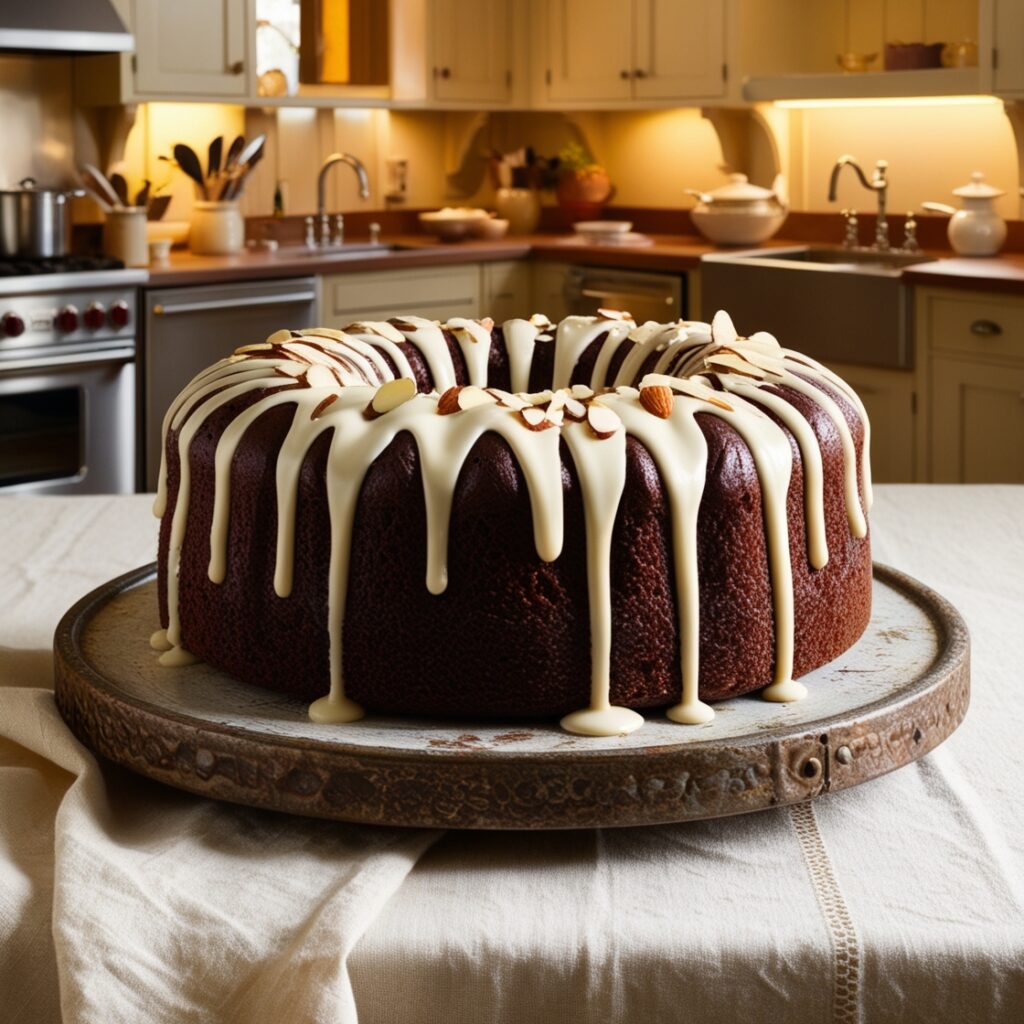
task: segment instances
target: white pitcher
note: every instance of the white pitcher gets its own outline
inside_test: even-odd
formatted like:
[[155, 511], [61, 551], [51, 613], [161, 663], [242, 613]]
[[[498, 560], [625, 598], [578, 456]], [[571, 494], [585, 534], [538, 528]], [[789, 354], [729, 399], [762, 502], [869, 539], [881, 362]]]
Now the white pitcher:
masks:
[[1006, 192], [986, 183], [982, 172], [973, 172], [969, 184], [953, 190], [953, 194], [962, 200], [962, 207], [958, 209], [943, 203], [926, 202], [921, 205], [926, 210], [947, 214], [951, 217], [948, 227], [948, 237], [953, 250], [961, 256], [990, 256], [997, 253], [1005, 240], [1007, 232], [1006, 224], [996, 211], [993, 200]]

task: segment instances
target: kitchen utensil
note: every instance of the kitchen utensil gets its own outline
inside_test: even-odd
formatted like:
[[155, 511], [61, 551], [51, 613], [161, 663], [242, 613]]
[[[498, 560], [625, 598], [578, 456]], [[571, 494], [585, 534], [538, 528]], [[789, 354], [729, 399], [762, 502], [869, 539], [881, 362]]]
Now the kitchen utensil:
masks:
[[80, 167], [80, 173], [85, 182], [89, 185], [92, 191], [104, 197], [107, 203], [116, 208], [122, 205], [119, 197], [106, 176], [90, 163], [83, 163]]
[[193, 149], [187, 145], [179, 143], [173, 147], [174, 157], [182, 171], [196, 183], [204, 200], [209, 198], [206, 184], [201, 165], [198, 157]]
[[147, 214], [147, 219], [152, 222], [160, 221], [166, 212], [172, 198], [169, 194], [154, 196], [149, 200]]
[[261, 135], [255, 138], [242, 152], [239, 157], [236, 168], [231, 176], [222, 187], [218, 198], [224, 201], [236, 199], [242, 192], [245, 180], [262, 158], [265, 152], [265, 136]]
[[239, 168], [243, 168], [250, 162], [257, 151], [262, 151], [267, 137], [261, 133], [253, 138], [241, 151], [237, 158], [236, 164]]
[[788, 213], [788, 208], [779, 198], [778, 189], [769, 189], [750, 184], [744, 174], [730, 174], [727, 184], [706, 193], [687, 189], [688, 194], [695, 195], [700, 201], [690, 212], [693, 223], [704, 236], [717, 243], [728, 245], [745, 245], [756, 244], [770, 237], [780, 228]]
[[134, 206], [146, 208], [148, 204], [151, 187], [151, 183], [149, 179], [145, 179], [142, 187], [136, 194]]
[[947, 232], [951, 247], [961, 256], [991, 256], [998, 252], [1006, 238], [1007, 230], [1006, 223], [995, 210], [994, 200], [1006, 192], [986, 183], [982, 172], [973, 172], [970, 183], [953, 190], [953, 194], [962, 200], [962, 207], [957, 209], [947, 204], [931, 202], [921, 204], [924, 209], [949, 215], [950, 219]]
[[237, 164], [240, 155], [245, 145], [245, 141], [244, 136], [238, 135], [232, 142], [228, 149], [224, 162], [224, 171], [228, 173], [232, 172]]
[[215, 178], [220, 172], [223, 147], [223, 136], [218, 136], [210, 142], [208, 149], [207, 174], [207, 178]]
[[0, 256], [36, 259], [65, 255], [69, 249], [70, 237], [70, 221], [67, 211], [68, 197], [85, 195], [84, 190], [52, 189], [39, 187], [33, 178], [25, 177], [16, 188], [0, 190]]
[[129, 206], [127, 182], [123, 175], [115, 172], [109, 175], [108, 179], [121, 204], [124, 208]]

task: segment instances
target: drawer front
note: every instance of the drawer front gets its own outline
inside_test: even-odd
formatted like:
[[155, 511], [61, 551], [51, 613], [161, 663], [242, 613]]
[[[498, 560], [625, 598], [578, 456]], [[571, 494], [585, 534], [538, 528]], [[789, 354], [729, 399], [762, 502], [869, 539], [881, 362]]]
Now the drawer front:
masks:
[[356, 320], [389, 318], [400, 314], [421, 316], [444, 321], [453, 316], [480, 316], [480, 274], [477, 264], [423, 270], [344, 274], [328, 276], [323, 279], [322, 303], [322, 318], [329, 326], [343, 326]]
[[962, 296], [951, 292], [927, 292], [924, 297], [926, 327], [931, 349], [984, 358], [1024, 360], [1024, 299], [1016, 299], [1002, 295], [966, 293]]

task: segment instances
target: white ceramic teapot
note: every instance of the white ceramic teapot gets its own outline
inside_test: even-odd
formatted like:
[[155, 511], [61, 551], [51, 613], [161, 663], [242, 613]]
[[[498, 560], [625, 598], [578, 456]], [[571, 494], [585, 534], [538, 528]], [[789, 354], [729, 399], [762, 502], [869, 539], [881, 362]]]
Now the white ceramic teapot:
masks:
[[709, 192], [687, 189], [687, 193], [696, 197], [700, 201], [690, 212], [693, 223], [702, 234], [713, 242], [728, 245], [747, 245], [756, 244], [770, 237], [780, 228], [788, 213], [787, 207], [781, 196], [784, 190], [784, 182], [777, 176], [773, 190], [750, 184], [744, 174], [729, 174], [727, 184]]
[[1007, 232], [1006, 224], [996, 211], [993, 200], [1006, 192], [984, 182], [983, 172], [973, 172], [970, 183], [954, 190], [953, 194], [962, 199], [962, 207], [958, 209], [943, 203], [926, 202], [921, 205], [924, 209], [949, 215], [948, 236], [951, 246], [957, 254], [967, 256], [990, 256], [997, 253], [1005, 240]]

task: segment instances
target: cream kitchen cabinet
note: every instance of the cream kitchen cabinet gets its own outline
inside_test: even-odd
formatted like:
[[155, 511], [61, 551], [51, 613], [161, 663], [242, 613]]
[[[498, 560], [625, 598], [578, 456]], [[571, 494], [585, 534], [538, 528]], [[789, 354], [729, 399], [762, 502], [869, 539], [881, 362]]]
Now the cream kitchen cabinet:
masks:
[[1018, 0], [996, 0], [993, 58], [993, 91], [998, 94], [1024, 95], [1024, 5]]
[[543, 100], [550, 105], [570, 103], [585, 106], [638, 104], [722, 97], [725, 91], [725, 0], [537, 0], [534, 7], [544, 39], [540, 52], [546, 55]]
[[531, 266], [526, 260], [486, 263], [480, 264], [481, 288], [481, 314], [491, 318], [498, 324], [512, 318], [529, 318], [534, 311], [531, 292]]
[[338, 329], [358, 320], [381, 320], [403, 315], [416, 315], [444, 321], [450, 317], [479, 317], [481, 313], [481, 273], [479, 263], [453, 266], [334, 274], [322, 276], [320, 291], [320, 324]]
[[223, 101], [246, 103], [255, 97], [255, 77], [252, 73], [255, 49], [252, 0], [117, 0], [118, 9], [130, 27], [135, 40], [135, 53], [78, 58], [75, 62], [75, 91], [77, 101], [84, 105], [132, 104], [147, 101]]
[[924, 479], [933, 482], [1024, 482], [1024, 298], [988, 293], [924, 288], [918, 290], [915, 305], [917, 324], [917, 354], [924, 385], [924, 404], [918, 444]]
[[391, 61], [392, 97], [397, 104], [472, 107], [502, 107], [525, 98], [525, 87], [525, 5], [508, 0], [393, 0], [391, 19], [392, 44]]
[[873, 480], [880, 483], [909, 482], [915, 481], [915, 424], [916, 394], [914, 374], [910, 371], [892, 370], [842, 364], [828, 364], [830, 368], [852, 386], [865, 406], [871, 429], [870, 455]]

